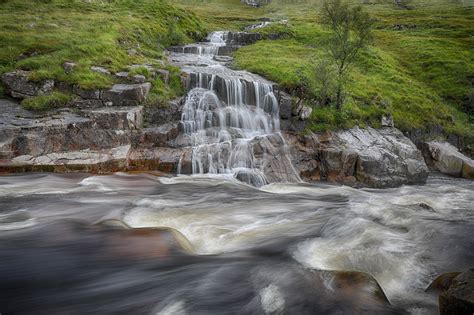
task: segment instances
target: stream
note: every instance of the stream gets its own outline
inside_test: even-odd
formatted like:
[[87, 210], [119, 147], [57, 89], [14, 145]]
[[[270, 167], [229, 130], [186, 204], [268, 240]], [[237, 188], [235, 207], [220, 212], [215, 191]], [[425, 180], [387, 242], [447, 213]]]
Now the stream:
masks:
[[474, 182], [431, 174], [426, 185], [383, 189], [360, 189], [324, 183], [310, 184], [302, 182], [292, 166], [288, 148], [280, 132], [278, 103], [272, 83], [254, 74], [229, 68], [231, 58], [220, 53], [240, 44], [239, 33], [216, 32], [210, 34], [206, 42], [175, 48], [170, 54], [171, 62], [189, 74], [189, 88], [180, 123], [182, 145], [192, 145], [192, 175], [158, 177], [148, 174], [119, 173], [103, 176], [87, 174], [49, 174], [37, 173], [0, 176], [0, 314], [151, 314], [404, 314], [437, 314], [437, 296], [424, 291], [438, 274], [470, 268], [474, 260]]
[[[34, 174], [0, 177], [0, 307], [2, 314], [33, 313], [43, 314], [122, 313], [166, 314], [279, 313], [287, 314], [398, 313], [436, 314], [437, 297], [423, 292], [439, 273], [468, 269], [474, 260], [472, 232], [474, 228], [474, 182], [443, 177], [431, 177], [425, 186], [406, 186], [385, 190], [361, 189], [325, 184], [270, 184], [259, 189], [219, 175], [199, 175], [159, 178], [151, 175], [118, 173], [110, 176], [92, 176], [85, 174]], [[363, 290], [334, 284], [334, 278], [345, 280], [333, 270], [368, 272], [377, 280], [391, 305], [382, 302], [374, 294], [374, 287], [364, 284]], [[154, 234], [123, 235], [121, 225], [135, 228], [170, 227], [180, 232], [190, 243], [181, 250], [179, 245]], [[113, 227], [99, 222], [114, 222]]]

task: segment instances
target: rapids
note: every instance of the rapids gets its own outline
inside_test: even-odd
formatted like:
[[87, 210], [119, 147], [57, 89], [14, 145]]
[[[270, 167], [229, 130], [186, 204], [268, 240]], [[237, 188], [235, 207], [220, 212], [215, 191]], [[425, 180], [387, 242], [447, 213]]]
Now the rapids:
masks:
[[[269, 184], [259, 189], [235, 180], [232, 175], [200, 175], [159, 178], [151, 175], [118, 173], [107, 176], [39, 174], [0, 176], [0, 311], [5, 314], [26, 313], [141, 313], [168, 314], [277, 313], [300, 314], [323, 313], [436, 313], [437, 297], [425, 294], [424, 290], [439, 273], [470, 268], [474, 259], [474, 210], [474, 181], [431, 176], [425, 186], [404, 186], [392, 189], [359, 189], [329, 184]], [[335, 288], [332, 270], [364, 271], [375, 277], [391, 304], [379, 304], [378, 300], [358, 296], [373, 291], [341, 291], [340, 287]], [[175, 250], [143, 235], [119, 235], [95, 224], [106, 220], [118, 226], [172, 228], [190, 242], [186, 250]]]

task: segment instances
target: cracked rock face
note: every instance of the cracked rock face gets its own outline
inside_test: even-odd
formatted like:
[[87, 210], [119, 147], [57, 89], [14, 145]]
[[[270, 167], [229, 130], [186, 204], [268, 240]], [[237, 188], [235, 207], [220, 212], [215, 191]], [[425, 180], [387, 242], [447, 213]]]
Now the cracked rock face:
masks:
[[398, 130], [393, 128], [386, 128], [378, 130], [371, 128], [366, 129], [354, 128], [349, 130], [318, 135], [314, 134], [298, 138], [290, 136], [290, 144], [294, 146], [292, 150], [295, 167], [299, 172], [302, 178], [308, 180], [325, 180], [354, 185], [359, 183], [365, 186], [378, 188], [389, 187], [394, 187], [404, 184], [424, 183], [428, 175], [428, 170], [421, 153], [412, 142]]
[[432, 141], [421, 144], [422, 151], [430, 167], [442, 173], [452, 176], [470, 179], [474, 179], [474, 160], [473, 160], [459, 152], [457, 148], [446, 142]]

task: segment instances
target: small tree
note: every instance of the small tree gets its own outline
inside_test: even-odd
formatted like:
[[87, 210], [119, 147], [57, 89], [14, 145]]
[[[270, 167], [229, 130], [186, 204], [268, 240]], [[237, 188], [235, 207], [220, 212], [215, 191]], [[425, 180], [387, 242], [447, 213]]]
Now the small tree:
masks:
[[350, 8], [348, 4], [342, 0], [325, 0], [322, 9], [323, 22], [331, 29], [331, 35], [328, 42], [328, 47], [329, 53], [336, 67], [336, 108], [341, 109], [343, 102], [344, 89], [347, 79], [347, 71], [358, 55], [359, 51], [367, 46], [372, 41], [372, 31], [373, 21], [368, 14], [364, 12], [360, 6]]

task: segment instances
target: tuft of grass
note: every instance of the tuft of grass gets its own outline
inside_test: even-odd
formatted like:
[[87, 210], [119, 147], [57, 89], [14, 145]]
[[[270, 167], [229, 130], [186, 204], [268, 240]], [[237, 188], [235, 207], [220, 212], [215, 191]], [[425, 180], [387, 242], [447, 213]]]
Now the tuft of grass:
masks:
[[71, 96], [60, 92], [55, 91], [50, 94], [38, 96], [24, 99], [21, 104], [25, 109], [37, 111], [49, 110], [66, 106], [70, 102], [72, 98]]

